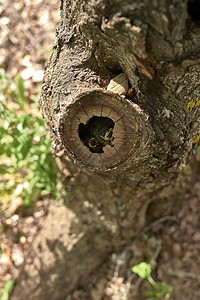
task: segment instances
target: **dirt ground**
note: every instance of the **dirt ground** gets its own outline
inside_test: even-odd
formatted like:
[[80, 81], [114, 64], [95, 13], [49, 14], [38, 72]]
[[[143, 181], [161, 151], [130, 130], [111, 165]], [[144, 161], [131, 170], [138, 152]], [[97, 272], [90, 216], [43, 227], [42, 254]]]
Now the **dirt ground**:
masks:
[[[153, 267], [153, 277], [156, 281], [165, 282], [175, 288], [170, 299], [179, 300], [200, 300], [200, 294], [200, 187], [200, 166], [199, 157], [197, 156], [196, 164], [198, 170], [193, 179], [193, 183], [187, 190], [184, 195], [174, 197], [174, 213], [158, 219], [147, 220], [147, 226], [138, 239], [124, 249], [123, 253], [111, 255], [110, 262], [105, 263], [92, 273], [89, 278], [83, 278], [78, 289], [63, 300], [88, 299], [94, 300], [107, 299], [118, 300], [133, 299], [144, 300], [143, 292], [146, 288], [146, 283], [131, 272], [131, 267], [143, 260], [150, 261]], [[0, 0], [0, 26], [1, 30], [0, 37], [0, 65], [5, 69], [7, 74], [15, 77], [19, 72], [24, 80], [26, 89], [31, 93], [36, 93], [39, 89], [38, 85], [41, 81], [45, 64], [50, 54], [59, 20], [59, 0], [40, 0], [6, 1]], [[48, 210], [49, 200], [37, 202], [35, 207], [26, 209], [21, 206], [17, 209], [0, 211], [0, 241], [3, 252], [0, 256], [0, 289], [6, 280], [18, 277], [20, 269], [30, 248], [35, 235], [42, 226]]]

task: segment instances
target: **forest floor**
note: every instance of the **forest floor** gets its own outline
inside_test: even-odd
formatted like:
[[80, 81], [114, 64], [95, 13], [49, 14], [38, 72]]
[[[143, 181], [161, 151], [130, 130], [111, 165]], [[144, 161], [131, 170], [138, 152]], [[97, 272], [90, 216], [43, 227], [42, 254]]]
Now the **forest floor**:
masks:
[[[150, 261], [153, 268], [152, 276], [158, 282], [164, 282], [173, 287], [173, 292], [170, 299], [179, 300], [200, 300], [200, 294], [200, 184], [200, 169], [199, 156], [197, 156], [196, 164], [198, 170], [193, 176], [193, 183], [187, 190], [184, 195], [174, 196], [172, 200], [179, 209], [156, 220], [147, 221], [147, 225], [139, 238], [131, 244], [120, 254], [113, 254], [110, 258], [110, 262], [105, 262], [87, 278], [83, 279], [76, 291], [63, 300], [94, 300], [109, 299], [115, 300], [148, 299], [143, 296], [146, 286], [146, 282], [131, 272], [131, 267], [143, 260]], [[0, 1], [0, 26], [1, 30], [0, 39], [0, 64], [5, 70], [7, 75], [15, 76], [21, 74], [27, 93], [38, 95], [40, 91], [43, 72], [46, 62], [51, 52], [55, 37], [55, 30], [59, 22], [59, 0], [22, 0], [8, 1]], [[12, 199], [5, 208], [1, 208], [1, 198], [0, 202], [0, 291], [6, 281], [17, 278], [36, 234], [40, 230], [48, 212], [49, 197], [38, 198], [34, 207], [25, 208], [22, 202]]]

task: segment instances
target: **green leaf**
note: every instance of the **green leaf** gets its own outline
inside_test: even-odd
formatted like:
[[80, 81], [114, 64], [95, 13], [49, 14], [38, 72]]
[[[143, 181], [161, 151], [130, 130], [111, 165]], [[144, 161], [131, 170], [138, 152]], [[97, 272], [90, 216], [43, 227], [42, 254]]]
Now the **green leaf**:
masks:
[[168, 289], [168, 285], [164, 282], [161, 282], [160, 287], [160, 291], [161, 289], [160, 294], [162, 296], [164, 296], [166, 293]]
[[22, 106], [24, 109], [25, 97], [26, 99], [25, 95], [25, 92], [24, 87], [23, 80], [21, 76], [17, 76], [16, 80], [17, 94]]
[[151, 290], [146, 291], [144, 292], [144, 296], [147, 296], [145, 297], [150, 296], [155, 296], [155, 293], [157, 293], [153, 290], [149, 291]]
[[10, 172], [0, 167], [0, 174], [9, 174]]
[[6, 290], [9, 294], [13, 289], [15, 281], [10, 279], [11, 280], [6, 281], [6, 283], [4, 285], [4, 290]]
[[15, 281], [13, 280], [8, 280], [4, 285], [0, 298], [0, 300], [9, 300], [9, 296], [12, 291], [13, 290]]
[[172, 286], [168, 286], [168, 291], [167, 291], [170, 295], [173, 291], [173, 287]]
[[22, 146], [20, 151], [23, 156], [23, 159], [25, 159], [30, 150], [32, 146], [32, 142], [33, 140], [31, 134], [27, 140], [26, 138], [26, 141]]
[[141, 262], [141, 263], [137, 265], [132, 268], [132, 272], [136, 273], [136, 274], [142, 278], [149, 278], [151, 275], [151, 268], [150, 264], [149, 264], [145, 262]]

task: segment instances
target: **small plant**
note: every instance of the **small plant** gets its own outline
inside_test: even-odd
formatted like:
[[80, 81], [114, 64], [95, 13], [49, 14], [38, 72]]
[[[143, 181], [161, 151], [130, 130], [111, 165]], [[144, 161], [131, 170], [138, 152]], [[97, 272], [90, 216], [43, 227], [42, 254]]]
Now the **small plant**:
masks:
[[11, 293], [14, 287], [14, 282], [15, 284], [14, 280], [10, 280], [12, 279], [8, 280], [5, 283], [3, 288], [1, 292], [0, 299], [1, 300], [9, 300], [10, 293]]
[[141, 262], [140, 264], [136, 265], [132, 268], [132, 272], [137, 274], [140, 277], [144, 279], [147, 279], [150, 284], [150, 288], [146, 291], [145, 290], [144, 294], [147, 298], [147, 300], [170, 299], [170, 296], [173, 290], [173, 288], [172, 286], [168, 286], [165, 282], [155, 282], [151, 275], [152, 270], [151, 269], [151, 265], [145, 262]]
[[34, 95], [27, 97], [22, 78], [18, 75], [14, 82], [11, 77], [5, 75], [5, 71], [0, 68], [0, 192], [3, 197], [0, 204], [1, 206], [5, 202], [10, 200], [12, 196], [21, 197], [27, 206], [32, 204], [41, 196], [51, 194], [54, 198], [58, 196], [56, 186], [57, 171], [54, 159], [51, 153], [51, 143], [50, 136], [47, 132], [47, 128], [44, 121], [39, 115], [38, 100], [38, 95]]

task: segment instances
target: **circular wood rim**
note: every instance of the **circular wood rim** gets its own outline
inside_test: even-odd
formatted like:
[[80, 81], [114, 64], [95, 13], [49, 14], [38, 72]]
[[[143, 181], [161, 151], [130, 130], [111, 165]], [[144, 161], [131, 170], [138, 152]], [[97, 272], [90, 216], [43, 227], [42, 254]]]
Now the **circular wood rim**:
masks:
[[[130, 158], [138, 150], [143, 133], [140, 115], [135, 106], [131, 101], [112, 92], [99, 89], [94, 89], [80, 94], [68, 103], [60, 116], [58, 129], [59, 131], [60, 138], [65, 148], [71, 157], [76, 161], [91, 170], [107, 171], [118, 167]], [[78, 129], [80, 123], [86, 124], [93, 116], [102, 116], [110, 118], [114, 121], [115, 124], [113, 132], [114, 142], [113, 140], [114, 148], [107, 144], [103, 149], [103, 153], [99, 154], [95, 153], [91, 153], [90, 149], [84, 145], [80, 138]]]

